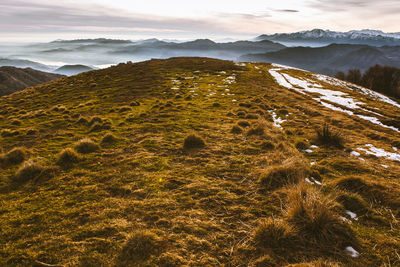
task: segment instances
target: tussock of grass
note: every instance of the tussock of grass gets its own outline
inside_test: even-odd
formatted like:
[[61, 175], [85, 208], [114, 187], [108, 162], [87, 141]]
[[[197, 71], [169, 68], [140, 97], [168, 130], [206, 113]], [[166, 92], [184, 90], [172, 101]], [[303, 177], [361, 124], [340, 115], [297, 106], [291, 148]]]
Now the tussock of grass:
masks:
[[253, 126], [247, 131], [247, 135], [250, 136], [255, 136], [253, 135], [259, 136], [263, 136], [265, 135], [265, 131], [266, 125], [262, 123], [257, 123], [257, 124]]
[[253, 239], [256, 245], [260, 247], [276, 249], [283, 249], [293, 245], [292, 244], [294, 241], [294, 230], [287, 223], [280, 219], [276, 219], [268, 218], [268, 219], [260, 222], [255, 231]]
[[237, 124], [241, 127], [246, 128], [250, 127], [250, 123], [248, 121], [244, 120], [239, 120]]
[[18, 148], [14, 148], [8, 152], [4, 154], [0, 154], [0, 165], [4, 166], [13, 165], [19, 164], [23, 162], [27, 157], [26, 149], [22, 147], [16, 147]]
[[299, 150], [306, 150], [309, 146], [309, 144], [304, 141], [298, 141], [295, 143], [295, 147]]
[[289, 184], [293, 184], [298, 182], [303, 179], [306, 178], [310, 171], [306, 164], [301, 160], [297, 158], [291, 158], [287, 160], [281, 165], [277, 165], [271, 166], [259, 172], [259, 183], [266, 189], [271, 190], [279, 188]]
[[19, 168], [13, 177], [13, 182], [24, 183], [37, 179], [42, 173], [45, 169], [42, 165], [36, 162], [32, 161], [27, 161]]
[[358, 194], [356, 193], [352, 193], [344, 191], [339, 193], [336, 199], [337, 203], [338, 202], [346, 209], [356, 213], [356, 214], [361, 215], [365, 215], [369, 210], [369, 206], [367, 202]]
[[134, 232], [128, 240], [123, 247], [118, 259], [118, 264], [127, 264], [123, 266], [129, 266], [133, 264], [138, 264], [142, 261], [146, 260], [152, 255], [156, 254], [160, 249], [160, 239], [155, 233], [148, 231], [144, 230], [142, 231], [138, 231]]
[[88, 138], [84, 138], [79, 141], [74, 145], [74, 149], [78, 152], [82, 154], [86, 154], [91, 153], [96, 151], [100, 148], [99, 145], [90, 139]]
[[231, 133], [236, 134], [241, 134], [243, 132], [242, 128], [236, 125], [234, 125], [231, 130]]
[[88, 122], [88, 120], [84, 117], [79, 117], [79, 120], [78, 118], [77, 123], [82, 124], [87, 124]]
[[97, 116], [93, 117], [92, 117], [89, 122], [89, 125], [92, 125], [96, 123], [102, 123], [103, 121], [103, 119]]
[[70, 148], [66, 148], [59, 153], [57, 157], [57, 165], [64, 167], [72, 166], [75, 163], [79, 162], [80, 158], [76, 151], [74, 149]]
[[338, 204], [332, 199], [324, 195], [319, 191], [312, 187], [302, 184], [291, 189], [288, 198], [288, 205], [285, 213], [286, 219], [296, 230], [304, 243], [312, 243], [317, 246], [328, 250], [331, 246], [332, 251], [336, 248], [342, 249], [347, 246], [357, 246], [358, 242], [354, 234], [349, 225], [344, 222], [340, 218], [336, 211]]
[[110, 144], [115, 142], [119, 139], [116, 136], [111, 133], [106, 133], [108, 134], [104, 135], [101, 141], [102, 144]]
[[321, 145], [332, 146], [339, 148], [343, 148], [344, 144], [344, 140], [343, 136], [339, 132], [332, 130], [332, 129], [328, 124], [324, 124], [324, 126], [320, 129], [316, 130], [317, 138], [316, 136], [317, 143], [318, 141]]
[[183, 148], [186, 150], [194, 149], [198, 148], [202, 148], [206, 145], [204, 140], [203, 139], [203, 138], [196, 134], [190, 134], [185, 138]]

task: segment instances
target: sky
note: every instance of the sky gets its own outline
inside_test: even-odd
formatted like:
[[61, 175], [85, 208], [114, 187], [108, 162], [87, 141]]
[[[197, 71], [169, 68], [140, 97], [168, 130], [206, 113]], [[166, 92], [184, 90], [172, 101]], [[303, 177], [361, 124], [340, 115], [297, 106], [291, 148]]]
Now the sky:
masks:
[[387, 32], [400, 32], [400, 7], [399, 0], [303, 0], [247, 0], [243, 1], [225, 0], [204, 0], [198, 1], [180, 0], [24, 0], [0, 0], [0, 42], [25, 41], [40, 41], [60, 39], [95, 38], [102, 37], [124, 39], [142, 39], [149, 38], [172, 39], [185, 39], [206, 38], [221, 40], [225, 38], [240, 39], [250, 39], [262, 34], [288, 32], [293, 32], [317, 28], [341, 31], [368, 29], [375, 29]]

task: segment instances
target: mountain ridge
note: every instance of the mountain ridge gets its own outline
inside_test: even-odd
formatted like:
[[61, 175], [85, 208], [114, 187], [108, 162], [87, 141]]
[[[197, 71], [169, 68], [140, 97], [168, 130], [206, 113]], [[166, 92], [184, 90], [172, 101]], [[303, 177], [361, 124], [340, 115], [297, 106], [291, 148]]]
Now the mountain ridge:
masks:
[[275, 64], [259, 63], [238, 63], [207, 58], [173, 58], [135, 63], [122, 63], [112, 67], [63, 78], [0, 98], [0, 203], [0, 237], [5, 245], [0, 247], [0, 266], [56, 265], [107, 266], [219, 266], [292, 266], [298, 264], [309, 266], [379, 266], [389, 262], [394, 265], [400, 262], [394, 248], [400, 247], [398, 223], [400, 186], [398, 179], [400, 172], [399, 103], [367, 89], [329, 77]]

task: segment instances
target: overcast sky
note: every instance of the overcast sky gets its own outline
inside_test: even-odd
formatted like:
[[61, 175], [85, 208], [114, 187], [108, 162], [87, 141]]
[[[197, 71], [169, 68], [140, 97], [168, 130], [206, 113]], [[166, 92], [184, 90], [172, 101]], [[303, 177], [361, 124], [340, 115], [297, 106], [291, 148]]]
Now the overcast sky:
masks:
[[199, 1], [179, 0], [39, 0], [0, 0], [0, 37], [3, 42], [18, 40], [29, 41], [102, 37], [132, 39], [149, 38], [153, 37], [175, 39], [208, 38], [216, 39], [229, 38], [251, 38], [263, 33], [290, 32], [318, 28], [345, 31], [356, 29], [377, 29], [389, 32], [400, 32], [400, 7], [399, 0], [282, 0], [244, 0], [240, 1], [228, 0], [203, 0]]

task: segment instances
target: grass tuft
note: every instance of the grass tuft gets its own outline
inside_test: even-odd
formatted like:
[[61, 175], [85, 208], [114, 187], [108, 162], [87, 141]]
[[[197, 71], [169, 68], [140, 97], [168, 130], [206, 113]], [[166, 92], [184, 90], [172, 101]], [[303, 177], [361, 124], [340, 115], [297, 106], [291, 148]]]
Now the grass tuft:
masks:
[[99, 145], [90, 139], [88, 138], [84, 138], [79, 141], [74, 145], [74, 149], [78, 152], [82, 154], [86, 154], [91, 153], [96, 151], [100, 148]]
[[32, 161], [26, 161], [17, 171], [14, 176], [13, 179], [14, 182], [23, 183], [34, 180], [40, 176], [41, 174], [45, 169], [42, 165], [36, 162]]
[[202, 137], [201, 137], [196, 134], [190, 134], [185, 138], [183, 148], [187, 150], [199, 148], [202, 148], [206, 146], [205, 142]]
[[301, 184], [291, 189], [289, 193], [288, 200], [288, 206], [286, 212], [286, 220], [297, 230], [299, 238], [302, 238], [302, 242], [306, 243], [310, 242], [317, 246], [328, 249], [330, 248], [343, 248], [346, 246], [356, 246], [358, 243], [354, 233], [351, 229], [339, 216], [336, 212], [337, 206], [338, 204], [332, 199], [324, 195], [319, 191], [314, 188], [303, 184]]
[[101, 141], [102, 144], [110, 144], [115, 142], [119, 139], [116, 136], [111, 133], [106, 133], [108, 134], [104, 135]]
[[321, 145], [332, 146], [339, 148], [343, 148], [344, 146], [344, 139], [342, 135], [338, 132], [334, 131], [328, 124], [324, 124], [324, 126], [320, 129], [316, 130], [317, 136], [317, 140]]
[[277, 219], [268, 218], [268, 219], [260, 222], [255, 230], [253, 239], [256, 245], [260, 247], [276, 249], [288, 247], [294, 241], [293, 239], [295, 235], [293, 229], [285, 222], [283, 220]]
[[260, 171], [260, 175], [259, 182], [265, 189], [272, 190], [283, 187], [283, 186], [296, 183], [305, 178], [306, 178], [310, 171], [306, 164], [300, 160], [296, 158], [292, 158], [287, 160], [281, 165], [277, 165], [271, 166], [264, 170]]
[[149, 231], [137, 231], [133, 233], [123, 247], [121, 253], [119, 257], [119, 264], [128, 264], [124, 266], [126, 266], [130, 264], [134, 264], [142, 261], [148, 259], [151, 255], [155, 254], [159, 251], [160, 247], [159, 237], [155, 234]]
[[0, 155], [0, 163], [2, 166], [6, 166], [19, 164], [26, 160], [27, 156], [26, 149], [22, 147], [16, 147], [18, 148], [14, 148], [8, 152]]
[[70, 148], [66, 148], [59, 153], [57, 157], [57, 165], [64, 167], [68, 167], [73, 165], [75, 163], [79, 162], [80, 158], [76, 151], [74, 149]]

